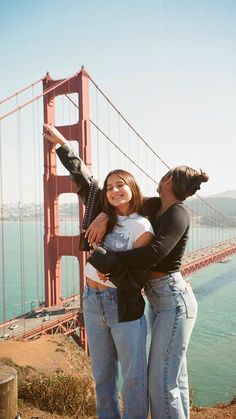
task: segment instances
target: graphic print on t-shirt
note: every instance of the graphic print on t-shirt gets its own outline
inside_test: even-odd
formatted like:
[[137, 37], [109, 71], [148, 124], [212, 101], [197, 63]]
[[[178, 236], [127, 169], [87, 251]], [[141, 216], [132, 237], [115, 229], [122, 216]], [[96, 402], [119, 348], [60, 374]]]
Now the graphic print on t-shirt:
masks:
[[106, 238], [106, 246], [111, 250], [128, 250], [129, 246], [130, 237], [130, 233], [124, 230], [117, 229], [115, 228], [112, 233], [109, 234]]

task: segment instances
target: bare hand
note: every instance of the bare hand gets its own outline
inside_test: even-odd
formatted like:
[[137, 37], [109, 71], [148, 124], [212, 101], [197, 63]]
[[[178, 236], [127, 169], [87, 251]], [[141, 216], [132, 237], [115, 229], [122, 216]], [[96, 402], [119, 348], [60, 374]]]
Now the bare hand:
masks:
[[50, 141], [55, 144], [57, 144], [57, 143], [62, 145], [68, 142], [67, 141], [65, 138], [53, 125], [44, 123], [46, 124], [43, 124], [44, 130], [44, 135], [43, 133], [44, 138]]
[[104, 274], [98, 271], [97, 270], [97, 274], [100, 280], [103, 280], [101, 281], [105, 282], [109, 279], [109, 275], [111, 274]]
[[104, 213], [102, 212], [95, 218], [88, 228], [85, 233], [85, 237], [88, 239], [89, 243], [99, 243], [102, 239], [104, 236], [106, 232], [108, 220], [108, 216]]

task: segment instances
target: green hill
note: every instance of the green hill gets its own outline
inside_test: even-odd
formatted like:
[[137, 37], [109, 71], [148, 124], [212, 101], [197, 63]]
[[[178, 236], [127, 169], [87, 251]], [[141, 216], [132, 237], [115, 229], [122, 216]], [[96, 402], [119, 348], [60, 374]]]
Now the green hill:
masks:
[[[233, 222], [236, 226], [236, 191], [230, 191], [231, 197], [223, 196], [224, 194], [214, 195], [215, 196], [204, 197], [202, 201], [199, 197], [191, 198], [186, 201], [187, 206], [193, 210], [193, 214], [195, 219], [195, 222], [199, 224], [211, 225], [213, 224], [226, 227], [231, 227]], [[229, 193], [225, 192], [225, 196]], [[235, 195], [235, 198], [232, 197]], [[213, 223], [210, 221], [213, 220]]]

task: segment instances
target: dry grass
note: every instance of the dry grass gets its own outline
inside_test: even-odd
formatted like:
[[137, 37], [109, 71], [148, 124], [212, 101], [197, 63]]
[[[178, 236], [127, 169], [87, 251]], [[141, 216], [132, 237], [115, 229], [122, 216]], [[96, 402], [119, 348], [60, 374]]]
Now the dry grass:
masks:
[[52, 375], [48, 375], [34, 372], [26, 377], [23, 382], [19, 383], [19, 398], [39, 408], [51, 413], [56, 413], [60, 415], [67, 415], [75, 417], [82, 416], [92, 416], [96, 411], [93, 383], [90, 377], [72, 375], [68, 375], [63, 372], [53, 373]]
[[[91, 372], [90, 361], [83, 351], [67, 338], [63, 336], [44, 338], [44, 345], [40, 342], [40, 346], [45, 348], [44, 354], [41, 353], [41, 364], [39, 364], [39, 360], [33, 349], [35, 345], [28, 345], [28, 359], [31, 365], [25, 365], [25, 362], [20, 361], [20, 365], [16, 363], [14, 359], [3, 357], [0, 360], [0, 364], [12, 366], [17, 370], [18, 382], [18, 394], [20, 401], [21, 410], [25, 410], [29, 413], [32, 409], [36, 408], [42, 411], [50, 413], [53, 418], [53, 414], [75, 418], [92, 416], [96, 414], [96, 409], [94, 383]], [[45, 413], [39, 415], [27, 416], [22, 412], [21, 417], [33, 417], [46, 418]], [[52, 353], [52, 360], [54, 360], [54, 354], [57, 358], [57, 365], [47, 358], [48, 353]], [[36, 368], [32, 367], [34, 355], [37, 359]], [[27, 349], [27, 342], [24, 342], [24, 349]], [[17, 353], [17, 358], [19, 362], [19, 353]], [[16, 347], [19, 342], [15, 342]], [[46, 347], [51, 347], [48, 351]]]

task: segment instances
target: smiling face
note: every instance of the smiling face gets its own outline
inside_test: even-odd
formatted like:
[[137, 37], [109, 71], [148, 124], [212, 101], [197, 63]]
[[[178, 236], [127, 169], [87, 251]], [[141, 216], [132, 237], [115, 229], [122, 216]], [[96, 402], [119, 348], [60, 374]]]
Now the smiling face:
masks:
[[115, 169], [108, 174], [104, 182], [101, 197], [102, 208], [104, 212], [108, 215], [109, 219], [108, 223], [107, 232], [111, 232], [114, 227], [117, 223], [117, 215], [128, 215], [134, 213], [142, 214], [142, 209], [143, 199], [142, 194], [136, 181], [132, 174], [122, 169]]
[[130, 203], [132, 199], [132, 193], [131, 189], [123, 179], [116, 173], [110, 175], [107, 180], [106, 191], [106, 196], [108, 201], [111, 206], [116, 208], [118, 214], [125, 215], [125, 214], [129, 214]]

